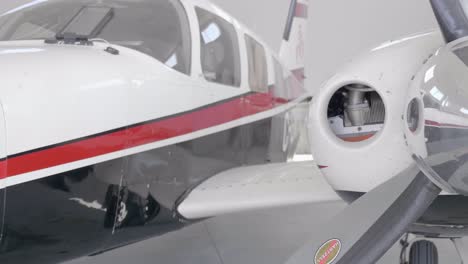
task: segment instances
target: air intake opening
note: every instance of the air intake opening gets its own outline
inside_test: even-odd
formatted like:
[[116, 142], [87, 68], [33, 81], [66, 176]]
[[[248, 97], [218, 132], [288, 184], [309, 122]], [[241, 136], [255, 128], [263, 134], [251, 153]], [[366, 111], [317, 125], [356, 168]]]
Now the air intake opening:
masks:
[[419, 99], [414, 98], [409, 104], [407, 112], [407, 121], [408, 127], [411, 132], [416, 133], [419, 127], [420, 119], [420, 104], [418, 100]]
[[331, 129], [336, 136], [346, 142], [360, 142], [365, 141], [371, 138], [383, 128], [385, 120], [385, 105], [380, 95], [372, 88], [368, 86], [357, 84], [351, 84], [337, 90], [332, 97], [328, 106], [328, 120]]

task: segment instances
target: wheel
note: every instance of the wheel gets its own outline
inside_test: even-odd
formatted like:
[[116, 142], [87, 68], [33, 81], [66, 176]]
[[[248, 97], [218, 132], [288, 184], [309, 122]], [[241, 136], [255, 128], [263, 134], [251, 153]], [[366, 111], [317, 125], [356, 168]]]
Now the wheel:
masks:
[[438, 253], [437, 248], [433, 242], [425, 240], [421, 240], [416, 242], [412, 244], [410, 251], [409, 264], [438, 264]]

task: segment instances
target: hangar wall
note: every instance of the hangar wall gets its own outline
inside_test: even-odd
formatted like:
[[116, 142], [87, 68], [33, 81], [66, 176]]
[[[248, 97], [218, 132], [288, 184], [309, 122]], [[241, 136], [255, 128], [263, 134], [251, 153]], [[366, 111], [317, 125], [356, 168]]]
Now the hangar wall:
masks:
[[[377, 0], [355, 0], [351, 1], [339, 0], [309, 0], [310, 4], [309, 11], [310, 20], [309, 31], [309, 45], [307, 63], [308, 88], [313, 89], [330, 77], [339, 66], [359, 53], [388, 40], [396, 39], [401, 36], [420, 32], [435, 28], [437, 24], [430, 7], [429, 0], [397, 0], [391, 1]], [[279, 50], [281, 34], [286, 16], [289, 0], [235, 0], [213, 0], [218, 4], [256, 32], [275, 49]]]

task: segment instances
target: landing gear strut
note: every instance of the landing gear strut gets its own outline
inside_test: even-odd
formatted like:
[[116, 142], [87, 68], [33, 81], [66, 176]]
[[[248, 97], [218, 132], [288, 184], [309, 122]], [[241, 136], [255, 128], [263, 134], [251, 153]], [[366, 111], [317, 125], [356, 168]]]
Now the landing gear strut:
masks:
[[462, 238], [452, 238], [451, 240], [453, 243], [459, 255], [462, 264], [468, 264], [468, 253], [464, 244]]
[[400, 264], [407, 264], [407, 250], [409, 246], [410, 245], [408, 241], [409, 241], [409, 235], [408, 233], [404, 235], [404, 236], [400, 241], [401, 250], [400, 255]]

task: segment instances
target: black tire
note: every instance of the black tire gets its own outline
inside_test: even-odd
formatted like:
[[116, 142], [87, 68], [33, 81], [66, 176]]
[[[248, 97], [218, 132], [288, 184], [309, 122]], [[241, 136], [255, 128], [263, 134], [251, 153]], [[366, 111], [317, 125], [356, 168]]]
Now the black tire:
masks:
[[438, 253], [437, 248], [433, 242], [425, 240], [421, 240], [416, 242], [412, 244], [410, 251], [409, 264], [438, 264]]

